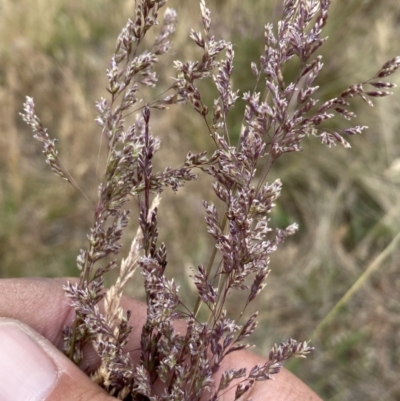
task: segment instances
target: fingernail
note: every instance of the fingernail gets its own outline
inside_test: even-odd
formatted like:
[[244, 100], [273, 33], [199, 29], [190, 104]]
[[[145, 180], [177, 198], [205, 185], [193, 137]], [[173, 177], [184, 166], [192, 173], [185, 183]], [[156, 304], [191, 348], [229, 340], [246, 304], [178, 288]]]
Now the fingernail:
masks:
[[55, 385], [57, 378], [57, 369], [54, 363], [39, 344], [20, 328], [18, 324], [11, 321], [0, 322], [0, 401], [43, 401]]

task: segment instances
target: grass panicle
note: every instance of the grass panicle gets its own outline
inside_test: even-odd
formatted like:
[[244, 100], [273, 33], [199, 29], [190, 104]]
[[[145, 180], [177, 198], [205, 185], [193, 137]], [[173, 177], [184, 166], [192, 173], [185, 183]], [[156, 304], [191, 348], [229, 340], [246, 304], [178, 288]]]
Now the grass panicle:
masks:
[[[361, 134], [367, 127], [353, 122], [356, 116], [351, 107], [352, 98], [360, 98], [371, 107], [375, 98], [389, 96], [394, 84], [385, 80], [400, 67], [400, 56], [389, 60], [369, 79], [349, 86], [339, 94], [324, 99], [318, 95], [322, 89], [317, 83], [323, 67], [323, 57], [319, 52], [326, 39], [323, 34], [330, 10], [330, 0], [283, 0], [281, 20], [275, 25], [265, 24], [262, 54], [248, 66], [254, 77], [254, 88], [243, 92], [235, 87], [233, 76], [236, 49], [233, 43], [214, 36], [210, 10], [204, 0], [200, 1], [202, 31], [193, 29], [187, 34], [197, 49], [195, 60], [174, 60], [175, 75], [166, 88], [159, 79], [159, 72], [172, 45], [171, 38], [177, 26], [177, 13], [166, 6], [167, 0], [137, 0], [133, 14], [119, 35], [107, 74], [107, 96], [95, 103], [105, 157], [99, 156], [98, 173], [102, 177], [93, 206], [93, 224], [87, 236], [87, 246], [80, 251], [77, 260], [81, 282], [65, 285], [65, 292], [76, 313], [74, 323], [64, 331], [64, 351], [77, 365], [82, 361], [84, 347], [90, 343], [99, 355], [100, 365], [90, 376], [110, 394], [122, 399], [183, 400], [219, 400], [230, 387], [236, 387], [235, 400], [249, 392], [257, 381], [270, 379], [280, 371], [283, 362], [293, 357], [304, 358], [313, 349], [308, 342], [290, 339], [272, 347], [265, 363], [250, 369], [231, 369], [224, 372], [218, 384], [213, 379], [226, 355], [249, 347], [247, 340], [257, 328], [257, 312], [248, 314], [247, 309], [264, 289], [270, 269], [270, 259], [287, 238], [298, 231], [297, 223], [276, 226], [270, 217], [282, 193], [282, 181], [271, 178], [271, 169], [284, 154], [303, 151], [303, 141], [311, 136], [329, 147], [338, 143], [349, 149], [348, 137]], [[197, 293], [196, 305], [192, 309], [181, 299], [178, 283], [166, 274], [168, 267], [167, 247], [159, 238], [159, 223], [163, 208], [159, 196], [167, 187], [176, 192], [188, 182], [196, 180], [198, 174], [211, 178], [215, 200], [203, 200], [206, 228], [214, 243], [210, 258], [194, 268], [191, 278]], [[185, 154], [179, 166], [158, 168], [155, 161], [162, 145], [152, 124], [160, 113], [167, 113], [183, 104], [189, 105], [203, 124], [204, 135], [211, 138], [215, 150], [209, 157], [206, 151]], [[137, 270], [141, 271], [148, 309], [147, 318], [141, 334], [140, 364], [134, 365], [126, 346], [131, 329], [130, 311], [124, 312], [120, 304], [124, 288]], [[33, 130], [35, 139], [43, 143], [43, 152], [52, 171], [75, 187], [79, 188], [60, 161], [55, 145], [37, 116], [33, 99], [28, 97], [24, 105], [23, 119]], [[118, 263], [122, 236], [131, 218], [130, 199], [135, 199], [138, 211], [138, 230], [127, 257]], [[237, 112], [238, 104], [245, 105], [239, 135], [233, 135], [230, 117]], [[236, 315], [227, 313], [227, 304], [234, 296], [244, 300]], [[106, 273], [118, 269], [117, 280], [108, 290], [103, 286]], [[211, 83], [216, 97], [210, 103], [208, 93], [204, 93], [203, 80]], [[187, 331], [180, 335], [173, 329], [176, 320], [185, 320]], [[152, 386], [157, 379], [163, 384], [163, 391], [157, 394]], [[344, 117], [350, 124], [344, 128], [333, 122]], [[286, 73], [295, 62], [297, 73]], [[149, 98], [149, 87], [155, 96]]]

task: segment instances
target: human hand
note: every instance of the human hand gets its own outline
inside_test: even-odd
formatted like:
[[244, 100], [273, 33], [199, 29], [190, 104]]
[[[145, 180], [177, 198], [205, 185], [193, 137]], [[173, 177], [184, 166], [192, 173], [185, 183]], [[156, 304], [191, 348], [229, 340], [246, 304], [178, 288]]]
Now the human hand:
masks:
[[[92, 381], [60, 351], [63, 341], [62, 328], [71, 322], [74, 315], [62, 288], [67, 279], [0, 279], [0, 401], [90, 401], [110, 401], [115, 400]], [[307, 386], [288, 371], [282, 370], [275, 379], [256, 383], [249, 397], [254, 401], [322, 401]], [[135, 323], [127, 346], [133, 350], [132, 358], [139, 363], [140, 333], [146, 317], [146, 305], [126, 296], [122, 303], [124, 308], [132, 311], [131, 321]], [[229, 368], [238, 368], [245, 367], [250, 370], [254, 365], [266, 362], [263, 358], [246, 351], [240, 351], [227, 355], [215, 377], [217, 383], [223, 371]], [[85, 354], [83, 368], [95, 367], [98, 362], [95, 351], [89, 348]], [[234, 400], [234, 390], [223, 397], [223, 401]], [[184, 330], [184, 326], [177, 324], [177, 331]]]

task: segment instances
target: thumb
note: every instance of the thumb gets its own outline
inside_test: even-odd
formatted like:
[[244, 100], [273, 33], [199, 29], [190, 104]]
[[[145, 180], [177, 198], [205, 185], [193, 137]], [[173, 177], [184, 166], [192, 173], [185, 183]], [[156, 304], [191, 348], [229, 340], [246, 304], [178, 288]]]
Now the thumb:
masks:
[[5, 318], [0, 318], [0, 401], [90, 401], [110, 401], [115, 400], [93, 382], [76, 366], [64, 355], [46, 339], [29, 327], [16, 320]]

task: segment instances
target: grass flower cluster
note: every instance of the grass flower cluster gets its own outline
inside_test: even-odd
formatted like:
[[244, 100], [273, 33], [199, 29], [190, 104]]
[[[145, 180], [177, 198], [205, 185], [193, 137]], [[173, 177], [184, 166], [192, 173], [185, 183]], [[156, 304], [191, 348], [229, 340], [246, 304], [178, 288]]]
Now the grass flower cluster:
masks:
[[[272, 226], [270, 216], [282, 189], [281, 180], [269, 181], [269, 174], [275, 162], [284, 154], [302, 151], [302, 141], [306, 138], [314, 139], [330, 147], [337, 144], [350, 147], [347, 137], [360, 134], [368, 127], [350, 124], [355, 115], [349, 107], [351, 98], [359, 97], [371, 107], [373, 98], [388, 96], [395, 85], [384, 80], [400, 67], [400, 56], [389, 60], [369, 79], [351, 86], [325, 102], [319, 101], [317, 80], [324, 63], [318, 51], [326, 39], [322, 34], [329, 12], [330, 0], [284, 0], [282, 17], [277, 26], [266, 24], [264, 34], [264, 50], [257, 61], [249, 65], [254, 76], [254, 90], [242, 93], [235, 89], [231, 79], [234, 66], [234, 44], [214, 36], [211, 23], [211, 14], [204, 1], [200, 1], [203, 32], [192, 30], [189, 35], [200, 56], [195, 61], [174, 61], [176, 74], [168, 88], [158, 86], [157, 66], [171, 47], [171, 38], [177, 23], [176, 11], [166, 7], [166, 0], [137, 0], [133, 17], [120, 33], [107, 75], [107, 97], [97, 101], [97, 122], [101, 128], [101, 141], [107, 150], [107, 158], [97, 166], [103, 176], [93, 208], [94, 218], [87, 245], [77, 256], [80, 284], [65, 286], [65, 292], [76, 312], [73, 325], [64, 329], [64, 352], [78, 365], [82, 359], [84, 347], [91, 344], [97, 352], [101, 362], [96, 372], [86, 372], [109, 393], [123, 400], [218, 400], [232, 386], [236, 387], [236, 399], [247, 393], [257, 381], [270, 379], [280, 371], [283, 362], [292, 357], [305, 357], [313, 350], [307, 342], [290, 339], [272, 347], [266, 363], [250, 369], [232, 369], [224, 372], [220, 381], [215, 383], [212, 376], [220, 369], [221, 361], [229, 354], [249, 347], [247, 340], [257, 327], [257, 313], [247, 315], [246, 310], [264, 288], [270, 269], [270, 257], [286, 239], [297, 231], [296, 223], [281, 228]], [[188, 182], [196, 179], [198, 173], [212, 176], [216, 202], [203, 201], [206, 227], [215, 243], [210, 259], [193, 268], [192, 279], [199, 295], [192, 311], [182, 302], [176, 282], [165, 275], [168, 260], [166, 244], [159, 242], [158, 214], [163, 212], [159, 195], [167, 188], [177, 191]], [[215, 146], [214, 154], [188, 152], [179, 167], [168, 167], [156, 172], [153, 161], [162, 145], [152, 129], [152, 119], [183, 103], [189, 104], [204, 122], [204, 135], [210, 136]], [[147, 298], [148, 313], [141, 337], [141, 363], [134, 365], [126, 346], [132, 326], [130, 311], [124, 312], [120, 304], [124, 287], [139, 269], [141, 273]], [[60, 161], [54, 142], [37, 116], [33, 99], [27, 98], [22, 116], [43, 146], [43, 152], [52, 171], [80, 191], [79, 186]], [[138, 230], [128, 255], [118, 263], [122, 235], [131, 218], [128, 201], [133, 198], [138, 206]], [[238, 139], [232, 134], [228, 118], [240, 101], [246, 105]], [[227, 299], [240, 292], [247, 295], [238, 316], [229, 316], [226, 309]], [[207, 105], [201, 90], [201, 80], [212, 80], [217, 94], [212, 105]], [[105, 273], [117, 269], [119, 278], [109, 289], [103, 287]], [[156, 88], [158, 95], [151, 100], [141, 99], [144, 87]], [[338, 118], [349, 120], [348, 128], [338, 130], [331, 122]], [[176, 320], [185, 320], [186, 334], [179, 334], [173, 329]], [[297, 75], [289, 79], [284, 70], [289, 63], [296, 65]], [[153, 386], [157, 379], [163, 383], [163, 391], [155, 393]], [[205, 320], [199, 317], [201, 307], [207, 311]]]

